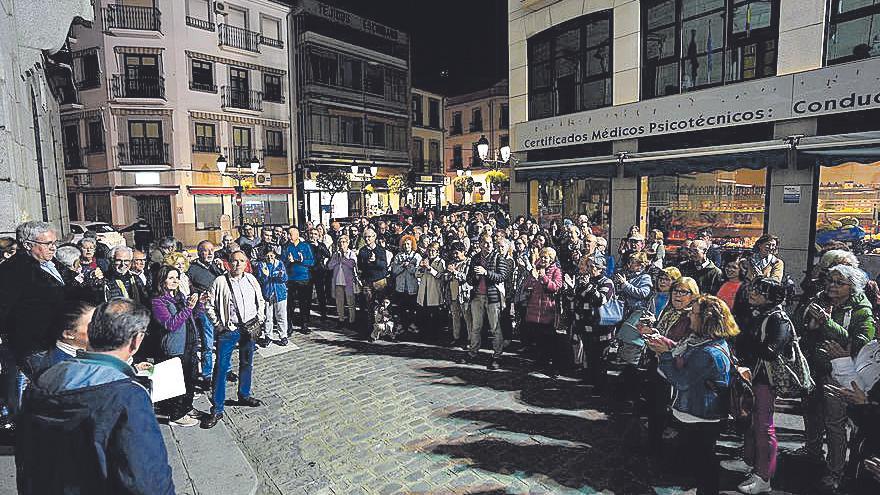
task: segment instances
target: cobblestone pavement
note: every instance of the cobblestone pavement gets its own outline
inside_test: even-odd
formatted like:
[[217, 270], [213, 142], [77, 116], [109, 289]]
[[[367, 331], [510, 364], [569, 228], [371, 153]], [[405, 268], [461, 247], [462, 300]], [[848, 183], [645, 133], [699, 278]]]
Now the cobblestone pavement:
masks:
[[[409, 342], [367, 342], [326, 330], [294, 338], [301, 349], [270, 357], [255, 357], [254, 395], [266, 401], [265, 408], [228, 407], [225, 421], [262, 479], [257, 493], [311, 494], [410, 493], [435, 494], [556, 493], [679, 493], [683, 491], [663, 467], [630, 452], [625, 441], [639, 428], [600, 399], [590, 397], [587, 386], [569, 378], [551, 379], [541, 374], [528, 372], [526, 361], [509, 357], [502, 370], [490, 371], [483, 366], [454, 364], [461, 351]], [[725, 487], [733, 488], [743, 477], [744, 465], [738, 460], [737, 444], [728, 439], [721, 445]], [[798, 441], [798, 424], [779, 427], [782, 442]], [[783, 481], [777, 483], [791, 491], [775, 493], [806, 493], [803, 480]], [[679, 452], [670, 452], [669, 459], [680, 458]], [[780, 471], [787, 469], [784, 458]], [[801, 471], [796, 465], [788, 471]]]

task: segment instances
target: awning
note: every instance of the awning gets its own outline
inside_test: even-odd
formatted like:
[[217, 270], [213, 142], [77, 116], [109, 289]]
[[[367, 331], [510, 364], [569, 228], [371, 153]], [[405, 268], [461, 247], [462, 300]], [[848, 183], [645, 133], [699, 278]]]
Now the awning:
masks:
[[[787, 166], [789, 146], [780, 140], [743, 145], [730, 145], [678, 150], [637, 153], [628, 153], [623, 160], [623, 172], [625, 177], [652, 176], [661, 176], [720, 170], [777, 168], [781, 168]], [[538, 162], [520, 162], [515, 171], [517, 180], [577, 179], [611, 177], [618, 175], [619, 157], [615, 156], [594, 157], [596, 158], [572, 159]]]
[[[236, 195], [234, 187], [215, 187], [189, 186], [188, 188], [191, 195]], [[277, 187], [271, 187], [269, 188], [252, 188], [244, 191], [243, 195], [281, 194], [288, 195], [293, 193], [291, 188]]]
[[131, 196], [175, 196], [179, 191], [179, 186], [167, 186], [157, 185], [155, 186], [116, 186], [113, 191], [116, 195]]
[[872, 164], [880, 162], [880, 132], [865, 132], [827, 136], [810, 137], [801, 139], [797, 147], [798, 153], [798, 168], [808, 168], [815, 165], [822, 166], [835, 166], [847, 163]]

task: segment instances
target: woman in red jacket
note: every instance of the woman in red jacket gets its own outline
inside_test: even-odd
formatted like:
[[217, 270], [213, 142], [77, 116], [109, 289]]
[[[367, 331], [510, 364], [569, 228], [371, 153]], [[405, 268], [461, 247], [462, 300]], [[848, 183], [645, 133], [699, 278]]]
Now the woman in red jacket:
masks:
[[556, 309], [555, 293], [562, 287], [562, 273], [556, 261], [556, 251], [552, 248], [546, 247], [541, 250], [533, 269], [527, 275], [524, 284], [524, 289], [528, 295], [526, 311], [524, 320], [537, 344], [538, 364], [541, 369], [546, 369], [549, 376], [555, 376], [558, 358], [554, 356]]

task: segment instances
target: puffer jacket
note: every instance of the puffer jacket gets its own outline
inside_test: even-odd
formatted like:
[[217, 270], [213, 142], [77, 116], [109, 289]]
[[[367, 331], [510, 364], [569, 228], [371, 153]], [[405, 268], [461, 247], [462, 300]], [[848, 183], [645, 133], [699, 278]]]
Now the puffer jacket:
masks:
[[[809, 304], [803, 305], [795, 315], [794, 322], [797, 330], [802, 338], [801, 347], [806, 356], [813, 378], [827, 378], [831, 372], [831, 363], [826, 354], [821, 352], [822, 344], [829, 341], [835, 341], [845, 348], [849, 347], [851, 357], [855, 359], [862, 347], [874, 338], [875, 332], [872, 307], [864, 293], [855, 293], [845, 302], [831, 311], [831, 318], [825, 325], [819, 326], [810, 318], [807, 311]], [[820, 292], [810, 303], [816, 301], [823, 307], [827, 308], [830, 304], [824, 292]]]
[[[288, 277], [286, 269], [284, 265], [280, 260], [276, 260], [275, 265], [270, 265], [268, 261], [256, 263], [254, 267], [254, 274], [261, 286], [263, 298], [268, 302], [278, 302], [287, 300], [287, 288], [286, 284]], [[268, 270], [268, 275], [263, 269], [265, 266]]]
[[554, 295], [559, 291], [562, 286], [562, 273], [557, 264], [553, 264], [546, 268], [545, 275], [539, 278], [535, 278], [531, 273], [527, 276], [525, 283], [526, 290], [530, 292], [525, 317], [526, 322], [542, 324], [551, 324], [555, 321], [556, 313], [556, 304]]
[[653, 285], [650, 275], [646, 270], [638, 273], [625, 273], [626, 282], [620, 284], [617, 288], [618, 292], [623, 298], [625, 305], [625, 309], [628, 315], [638, 309], [650, 309], [651, 294]]

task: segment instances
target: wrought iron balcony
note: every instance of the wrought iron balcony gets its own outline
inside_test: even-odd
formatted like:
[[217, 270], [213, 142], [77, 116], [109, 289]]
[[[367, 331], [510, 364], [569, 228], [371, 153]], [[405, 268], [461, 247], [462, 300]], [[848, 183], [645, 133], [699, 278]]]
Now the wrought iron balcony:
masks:
[[126, 5], [109, 5], [102, 9], [104, 25], [106, 29], [126, 29], [150, 31], [161, 31], [161, 13], [158, 8]]
[[262, 111], [262, 92], [251, 90], [244, 90], [232, 88], [225, 85], [222, 89], [222, 103], [224, 108], [234, 108], [258, 111]]
[[215, 24], [208, 20], [201, 19], [194, 17], [190, 16], [186, 16], [186, 22], [188, 26], [190, 26], [209, 31], [215, 31]]
[[191, 90], [204, 92], [217, 93], [217, 87], [215, 84], [198, 82], [196, 81], [191, 81], [189, 86]]
[[254, 52], [260, 52], [261, 34], [256, 32], [250, 31], [246, 29], [221, 23], [218, 27], [219, 39], [220, 46], [226, 46]]
[[251, 161], [255, 156], [255, 150], [249, 146], [233, 146], [229, 148], [229, 162], [232, 167], [248, 168]]
[[267, 147], [263, 149], [263, 156], [270, 157], [283, 157], [287, 156], [286, 150], [282, 147]]
[[120, 165], [164, 165], [170, 163], [170, 148], [169, 144], [154, 140], [135, 140], [128, 143], [119, 143], [117, 150]]
[[112, 76], [111, 84], [112, 94], [114, 98], [156, 98], [165, 99], [164, 77], [160, 76], [142, 76], [135, 78], [130, 78], [120, 74], [116, 74]]
[[213, 139], [209, 140], [200, 140], [196, 139], [198, 140], [192, 145], [192, 151], [199, 153], [213, 153], [220, 154], [220, 148]]
[[105, 144], [102, 142], [99, 143], [91, 144], [88, 146], [82, 148], [82, 153], [87, 155], [90, 154], [97, 154], [105, 152]]
[[261, 44], [269, 46], [276, 48], [283, 48], [284, 45], [282, 40], [272, 39], [274, 38], [261, 37]]

